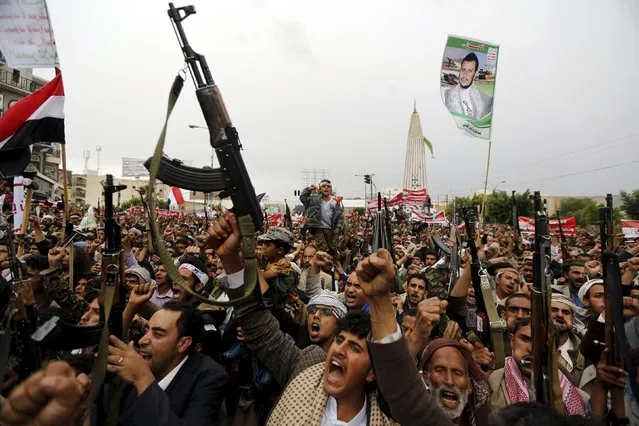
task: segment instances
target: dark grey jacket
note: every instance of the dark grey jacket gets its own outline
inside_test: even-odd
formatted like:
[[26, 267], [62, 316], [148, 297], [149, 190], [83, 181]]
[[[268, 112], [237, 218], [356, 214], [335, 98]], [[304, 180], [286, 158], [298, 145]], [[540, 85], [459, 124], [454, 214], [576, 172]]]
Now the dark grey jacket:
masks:
[[[313, 192], [308, 188], [305, 188], [300, 195], [300, 199], [306, 210], [307, 219], [306, 224], [308, 228], [321, 228], [321, 205], [323, 200], [321, 194]], [[336, 204], [331, 220], [331, 229], [341, 229], [343, 223], [342, 204]]]

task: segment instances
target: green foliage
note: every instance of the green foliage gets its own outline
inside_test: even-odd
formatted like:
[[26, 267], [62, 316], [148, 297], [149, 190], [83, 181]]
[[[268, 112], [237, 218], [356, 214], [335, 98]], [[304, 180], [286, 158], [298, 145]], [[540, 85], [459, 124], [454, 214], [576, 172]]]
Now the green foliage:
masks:
[[[120, 212], [128, 209], [134, 206], [138, 206], [142, 204], [142, 200], [138, 197], [134, 197], [121, 203], [119, 207], [116, 206], [116, 211]], [[167, 201], [159, 199], [160, 198], [155, 198], [155, 207], [161, 209], [167, 209]]]
[[639, 190], [635, 190], [631, 192], [620, 191], [620, 194], [622, 201], [621, 209], [625, 212], [629, 219], [639, 220]]
[[[487, 195], [486, 206], [486, 223], [500, 223], [513, 225], [512, 195], [504, 191], [496, 191]], [[517, 207], [517, 214], [520, 216], [533, 216], [533, 203], [530, 197], [530, 190], [524, 192], [515, 194], [515, 199]], [[476, 212], [481, 207], [483, 195], [476, 194], [471, 197], [455, 197], [457, 211], [459, 212], [463, 209], [473, 208]], [[452, 203], [446, 207], [446, 214], [448, 218], [452, 213]]]
[[561, 218], [575, 216], [577, 221], [578, 226], [583, 227], [596, 223], [599, 217], [599, 209], [602, 205], [589, 198], [583, 197], [567, 197], [569, 198], [562, 199], [560, 205]]
[[365, 215], [365, 208], [361, 207], [356, 207], [352, 209], [352, 213], [357, 212], [360, 217], [364, 215]]

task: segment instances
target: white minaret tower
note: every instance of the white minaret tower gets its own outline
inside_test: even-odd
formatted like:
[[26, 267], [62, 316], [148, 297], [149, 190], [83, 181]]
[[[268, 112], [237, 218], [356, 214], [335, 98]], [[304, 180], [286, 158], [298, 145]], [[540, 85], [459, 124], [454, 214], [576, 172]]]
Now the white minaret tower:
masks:
[[425, 154], [425, 147], [424, 138], [419, 115], [416, 109], [416, 101], [414, 101], [414, 110], [411, 116], [407, 141], [403, 187], [407, 189], [418, 189], [427, 188], [427, 180]]

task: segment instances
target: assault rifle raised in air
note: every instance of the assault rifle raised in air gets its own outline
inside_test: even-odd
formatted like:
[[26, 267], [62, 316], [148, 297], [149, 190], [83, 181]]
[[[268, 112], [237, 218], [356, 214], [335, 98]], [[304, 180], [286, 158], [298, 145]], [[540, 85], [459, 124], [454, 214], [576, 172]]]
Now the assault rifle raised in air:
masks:
[[476, 329], [477, 336], [482, 342], [484, 346], [491, 348], [495, 355], [495, 369], [503, 368], [505, 359], [504, 344], [504, 334], [506, 331], [506, 326], [505, 322], [497, 313], [495, 301], [493, 295], [487, 270], [481, 266], [475, 241], [476, 235], [476, 224], [473, 211], [469, 209], [465, 214], [465, 226], [467, 234], [467, 244], [471, 254], [471, 275], [472, 285], [475, 293], [477, 324], [481, 321], [481, 326], [471, 327]]
[[[615, 235], [614, 231], [612, 194], [606, 194], [606, 207], [599, 208], [599, 222], [602, 254], [601, 258], [606, 309], [604, 313], [605, 319], [605, 346], [608, 351], [605, 361], [607, 365], [620, 367], [630, 373], [630, 382], [633, 393], [637, 396], [636, 370], [630, 359], [628, 343], [626, 337], [623, 314], [623, 290], [618, 257], [614, 251], [615, 247]], [[624, 390], [619, 388], [610, 388], [611, 411], [616, 421], [626, 418], [624, 396]]]
[[559, 209], [558, 211], [557, 209], [557, 215], [558, 225], [560, 236], [561, 247], [562, 257], [563, 262], [567, 262], [571, 260], [571, 257], [568, 251], [566, 238], [564, 233]]
[[562, 392], [559, 385], [558, 366], [556, 355], [558, 335], [552, 321], [551, 308], [551, 286], [549, 265], [550, 261], [550, 239], [548, 218], [543, 207], [540, 194], [537, 190], [533, 195], [535, 214], [535, 232], [533, 260], [532, 311], [532, 360], [525, 358], [522, 362], [532, 363], [532, 376], [531, 381], [536, 401], [552, 408], [559, 413], [563, 414], [565, 410], [562, 399]]
[[[164, 145], [168, 120], [184, 84], [183, 76], [177, 75], [171, 90], [165, 123], [153, 155], [145, 164], [150, 172], [149, 186], [153, 188], [156, 178], [169, 185], [205, 193], [219, 192], [220, 198], [230, 197], [233, 203], [233, 210], [237, 217], [242, 239], [242, 253], [244, 260], [244, 279], [245, 285], [241, 295], [233, 293], [229, 302], [212, 301], [197, 294], [187, 285], [178, 273], [162, 241], [162, 237], [155, 221], [151, 220], [153, 243], [171, 279], [197, 300], [206, 303], [225, 306], [249, 302], [260, 298], [255, 253], [255, 232], [259, 230], [263, 222], [263, 213], [243, 160], [241, 153], [242, 146], [236, 128], [233, 126], [219, 89], [213, 78], [205, 57], [194, 50], [188, 42], [182, 23], [189, 16], [196, 13], [195, 6], [175, 7], [173, 3], [169, 3], [168, 14], [183, 54], [184, 60], [195, 86], [196, 95], [204, 120], [209, 131], [209, 139], [219, 161], [220, 169], [206, 168], [201, 169], [185, 166], [178, 160], [171, 160], [163, 154]], [[154, 218], [154, 196], [150, 193], [147, 199], [150, 217]]]

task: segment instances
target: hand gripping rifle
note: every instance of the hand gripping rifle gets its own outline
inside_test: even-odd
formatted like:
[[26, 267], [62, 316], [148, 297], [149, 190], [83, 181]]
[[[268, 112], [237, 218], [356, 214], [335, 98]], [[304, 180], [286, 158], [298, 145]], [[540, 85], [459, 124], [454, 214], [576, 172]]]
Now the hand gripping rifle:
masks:
[[[504, 344], [504, 334], [507, 330], [505, 321], [498, 316], [487, 270], [481, 266], [475, 241], [476, 235], [476, 223], [472, 210], [468, 209], [465, 215], [465, 226], [467, 234], [467, 242], [471, 255], [471, 278], [473, 287], [475, 294], [477, 322], [481, 319], [482, 328], [475, 326], [477, 336], [481, 341], [484, 346], [491, 348], [495, 355], [495, 369], [503, 368], [505, 359]], [[472, 338], [468, 340], [476, 340]]]
[[535, 234], [533, 260], [532, 313], [532, 361], [531, 398], [553, 409], [562, 415], [565, 411], [562, 399], [562, 392], [559, 385], [558, 366], [556, 356], [558, 335], [552, 322], [551, 311], [551, 297], [549, 260], [550, 256], [550, 241], [548, 217], [543, 209], [540, 193], [536, 191], [533, 196], [535, 212]]
[[[605, 304], [605, 343], [607, 351], [606, 364], [623, 368], [630, 373], [630, 382], [634, 394], [638, 396], [637, 389], [635, 369], [630, 360], [628, 344], [625, 332], [623, 313], [623, 292], [618, 258], [614, 251], [615, 247], [612, 197], [611, 193], [606, 195], [606, 207], [599, 208], [599, 220], [602, 256], [601, 260], [604, 284]], [[616, 421], [626, 418], [624, 398], [624, 390], [617, 388], [610, 388], [611, 410]]]
[[168, 122], [171, 113], [184, 84], [184, 79], [178, 74], [171, 89], [166, 119], [153, 156], [145, 164], [150, 172], [149, 186], [153, 188], [156, 178], [162, 180], [165, 184], [207, 193], [220, 191], [220, 198], [231, 197], [242, 237], [242, 253], [244, 261], [244, 285], [243, 295], [228, 302], [212, 301], [197, 294], [187, 285], [179, 274], [163, 243], [161, 234], [154, 219], [154, 198], [152, 193], [148, 194], [147, 202], [152, 226], [153, 243], [171, 279], [200, 302], [223, 306], [231, 306], [256, 300], [260, 300], [255, 252], [255, 233], [263, 223], [263, 214], [240, 152], [242, 148], [237, 130], [232, 124], [218, 87], [215, 83], [204, 56], [195, 52], [188, 42], [182, 23], [188, 17], [196, 12], [194, 6], [176, 7], [170, 2], [168, 14], [179, 42], [185, 61], [196, 87], [196, 95], [210, 135], [210, 144], [214, 148], [220, 165], [219, 169], [207, 168], [199, 169], [182, 165], [179, 161], [169, 159], [163, 155], [163, 150]]

